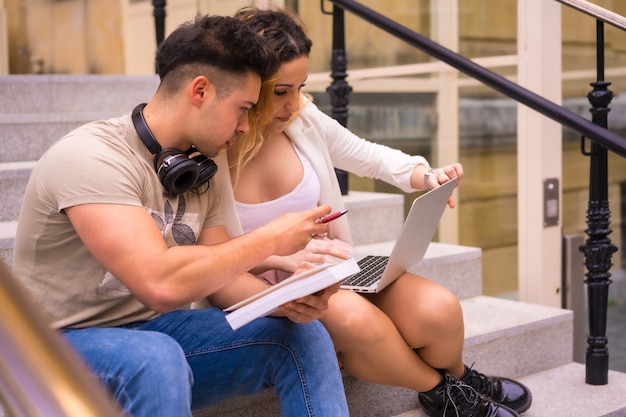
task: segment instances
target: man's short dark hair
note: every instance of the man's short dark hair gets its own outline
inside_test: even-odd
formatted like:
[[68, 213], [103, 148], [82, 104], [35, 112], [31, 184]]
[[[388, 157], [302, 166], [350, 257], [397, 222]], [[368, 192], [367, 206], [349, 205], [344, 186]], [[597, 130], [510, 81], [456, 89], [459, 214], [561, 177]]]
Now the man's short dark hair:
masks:
[[156, 68], [162, 83], [173, 89], [197, 75], [210, 73], [214, 76], [219, 73], [243, 77], [250, 71], [259, 75], [263, 81], [276, 74], [280, 64], [276, 54], [266, 41], [251, 28], [230, 17], [199, 15], [193, 20], [182, 24], [163, 41], [158, 49], [156, 57]]

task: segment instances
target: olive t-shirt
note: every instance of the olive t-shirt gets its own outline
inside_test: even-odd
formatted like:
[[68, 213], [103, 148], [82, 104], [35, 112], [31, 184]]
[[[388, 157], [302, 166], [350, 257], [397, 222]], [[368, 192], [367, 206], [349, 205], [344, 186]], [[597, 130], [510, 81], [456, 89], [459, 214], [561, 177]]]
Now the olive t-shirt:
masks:
[[195, 244], [201, 229], [221, 224], [218, 196], [213, 187], [204, 186], [177, 196], [167, 195], [155, 172], [151, 156], [134, 129], [130, 115], [114, 119], [92, 122], [74, 130], [54, 144], [37, 162], [26, 189], [19, 218], [14, 250], [13, 273], [31, 292], [37, 305], [45, 311], [55, 328], [72, 327], [114, 326], [154, 318], [159, 314], [140, 303], [119, 280], [98, 263], [79, 238], [63, 209], [76, 205], [93, 203], [130, 205], [144, 207], [156, 222], [168, 247]]

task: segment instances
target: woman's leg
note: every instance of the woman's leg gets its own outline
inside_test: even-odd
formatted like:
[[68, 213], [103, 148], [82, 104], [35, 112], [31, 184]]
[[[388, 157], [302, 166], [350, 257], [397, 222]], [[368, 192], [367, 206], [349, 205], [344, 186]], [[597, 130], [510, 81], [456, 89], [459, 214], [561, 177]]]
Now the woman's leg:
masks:
[[408, 345], [415, 349], [419, 356], [431, 367], [444, 370], [458, 378], [462, 377], [464, 373], [464, 367], [462, 353], [464, 341], [464, 326], [462, 309], [458, 300], [452, 293], [445, 288], [425, 278], [410, 273], [406, 273], [380, 293], [370, 295], [366, 297], [387, 315], [394, 324]]
[[470, 386], [481, 394], [518, 412], [526, 411], [531, 406], [532, 396], [527, 387], [511, 379], [496, 377], [488, 377], [474, 370], [466, 369], [462, 357], [464, 334], [462, 309], [459, 302], [453, 294], [443, 287], [422, 277], [406, 272], [402, 277], [380, 293], [369, 297], [393, 321], [404, 338], [424, 361], [434, 368], [444, 370], [462, 383]]
[[350, 374], [362, 379], [378, 383], [405, 387], [418, 391], [428, 391], [441, 381], [441, 373], [434, 369], [412, 350], [389, 317], [376, 306], [362, 296], [351, 291], [341, 290], [330, 299], [329, 308], [323, 315], [321, 320], [328, 330], [334, 343], [341, 363]]
[[190, 368], [178, 343], [168, 336], [158, 332], [140, 331], [118, 328], [89, 328], [63, 331], [63, 335], [96, 376], [103, 382], [122, 409], [130, 416], [136, 417], [171, 416], [191, 416], [191, 389], [193, 378]]
[[349, 416], [341, 374], [337, 366], [336, 357], [329, 335], [320, 322], [301, 324], [294, 323], [285, 318], [261, 318], [233, 331], [225, 320], [225, 313], [215, 307], [210, 309], [177, 311], [165, 314], [142, 325], [141, 327], [167, 333], [182, 346], [194, 376], [192, 408], [201, 408], [235, 396], [256, 393], [268, 387], [274, 387], [280, 400], [281, 409], [283, 417], [322, 416]]

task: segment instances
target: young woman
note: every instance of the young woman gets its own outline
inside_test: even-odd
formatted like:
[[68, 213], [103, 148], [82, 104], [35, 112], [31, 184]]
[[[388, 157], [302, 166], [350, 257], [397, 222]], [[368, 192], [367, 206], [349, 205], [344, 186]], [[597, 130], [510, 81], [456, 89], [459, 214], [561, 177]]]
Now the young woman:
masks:
[[[273, 115], [265, 127], [256, 129], [256, 148], [240, 149], [235, 145], [215, 161], [221, 166], [216, 178], [228, 232], [234, 237], [259, 227], [283, 213], [305, 210], [321, 204], [328, 204], [335, 210], [343, 209], [341, 194], [334, 171], [335, 167], [363, 176], [381, 179], [407, 192], [435, 187], [463, 174], [462, 166], [457, 163], [433, 170], [423, 157], [409, 155], [358, 137], [319, 110], [301, 91], [308, 74], [308, 56], [312, 45], [299, 22], [284, 10], [244, 8], [235, 15], [236, 19], [251, 26], [267, 40], [279, 55], [281, 67], [273, 88]], [[331, 335], [340, 364], [353, 376], [377, 383], [406, 387], [419, 392], [420, 403], [429, 416], [515, 416], [531, 407], [531, 394], [526, 387], [510, 379], [485, 376], [463, 364], [464, 325], [460, 302], [446, 289], [420, 276], [406, 273], [379, 294], [365, 295], [343, 290], [332, 296], [321, 320]], [[292, 273], [302, 261], [323, 262], [329, 255], [348, 258], [351, 241], [346, 215], [330, 223], [328, 235], [311, 241], [305, 249], [289, 257], [270, 257], [262, 267], [268, 271], [258, 275], [272, 284]], [[210, 300], [222, 306], [239, 300], [234, 285]]]

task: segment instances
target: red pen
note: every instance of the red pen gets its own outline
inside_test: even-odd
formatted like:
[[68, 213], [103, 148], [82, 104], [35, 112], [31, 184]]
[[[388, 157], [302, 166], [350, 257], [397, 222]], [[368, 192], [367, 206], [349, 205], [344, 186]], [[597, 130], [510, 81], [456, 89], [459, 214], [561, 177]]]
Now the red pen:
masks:
[[315, 221], [315, 223], [320, 224], [324, 224], [334, 220], [340, 217], [348, 212], [350, 210], [343, 210], [328, 215], [320, 218]]

